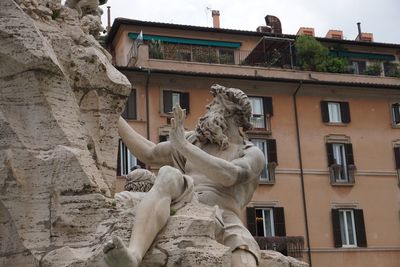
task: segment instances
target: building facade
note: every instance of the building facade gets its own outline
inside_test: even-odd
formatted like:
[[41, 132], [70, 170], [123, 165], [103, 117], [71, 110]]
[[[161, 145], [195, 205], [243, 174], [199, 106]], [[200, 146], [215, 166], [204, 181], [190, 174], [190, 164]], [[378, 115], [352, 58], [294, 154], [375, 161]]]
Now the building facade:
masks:
[[[302, 70], [296, 57], [295, 35], [281, 34], [280, 22], [269, 16], [266, 26], [260, 26], [256, 32], [150, 22], [125, 19], [116, 19], [109, 33], [106, 45], [113, 56], [114, 63], [131, 81], [133, 88], [123, 115], [132, 127], [153, 142], [168, 141], [172, 105], [179, 103], [187, 111], [186, 128], [192, 130], [212, 98], [209, 93], [210, 85], [217, 84], [242, 89], [251, 99], [253, 115], [251, 119], [254, 129], [248, 132], [248, 138], [264, 152], [266, 165], [260, 178], [260, 183], [247, 209], [243, 211], [242, 220], [261, 245], [310, 262], [314, 266], [400, 266], [400, 78], [396, 77], [400, 54], [400, 45], [374, 42], [371, 34], [360, 33], [356, 40], [344, 40], [342, 31], [330, 30], [325, 38], [315, 38], [329, 49], [329, 56], [345, 58], [348, 65], [344, 74]], [[123, 177], [133, 166], [141, 163], [120, 142], [118, 162], [118, 190], [122, 189]], [[314, 29], [300, 28], [298, 35], [313, 35]]]

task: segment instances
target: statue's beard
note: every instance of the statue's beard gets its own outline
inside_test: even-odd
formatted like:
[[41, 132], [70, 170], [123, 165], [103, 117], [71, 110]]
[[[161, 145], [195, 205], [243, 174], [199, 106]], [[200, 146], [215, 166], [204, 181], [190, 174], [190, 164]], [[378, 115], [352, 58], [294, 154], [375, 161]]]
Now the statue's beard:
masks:
[[223, 150], [227, 149], [229, 145], [228, 138], [224, 133], [227, 128], [227, 124], [222, 112], [218, 112], [212, 111], [214, 112], [209, 112], [204, 116], [200, 118], [195, 130], [198, 138], [200, 142], [205, 143], [209, 142], [216, 144]]

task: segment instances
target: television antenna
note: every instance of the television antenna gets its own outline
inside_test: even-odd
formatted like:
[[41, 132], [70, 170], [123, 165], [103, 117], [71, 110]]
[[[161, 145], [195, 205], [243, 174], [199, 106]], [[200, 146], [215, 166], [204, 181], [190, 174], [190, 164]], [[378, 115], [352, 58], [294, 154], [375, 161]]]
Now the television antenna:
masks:
[[211, 8], [211, 7], [206, 6], [205, 8], [206, 22], [206, 26], [209, 27], [209, 11], [210, 13], [212, 9]]

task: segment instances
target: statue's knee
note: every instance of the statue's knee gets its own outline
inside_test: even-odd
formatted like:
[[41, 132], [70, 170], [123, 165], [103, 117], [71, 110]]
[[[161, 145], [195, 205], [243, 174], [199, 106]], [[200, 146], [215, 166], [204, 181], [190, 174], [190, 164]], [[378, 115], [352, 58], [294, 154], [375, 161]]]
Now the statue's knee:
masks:
[[163, 166], [159, 171], [156, 180], [155, 185], [161, 193], [163, 193], [173, 196], [171, 197], [176, 197], [181, 194], [182, 189], [183, 191], [184, 184], [184, 180], [183, 175], [178, 169], [168, 166]]

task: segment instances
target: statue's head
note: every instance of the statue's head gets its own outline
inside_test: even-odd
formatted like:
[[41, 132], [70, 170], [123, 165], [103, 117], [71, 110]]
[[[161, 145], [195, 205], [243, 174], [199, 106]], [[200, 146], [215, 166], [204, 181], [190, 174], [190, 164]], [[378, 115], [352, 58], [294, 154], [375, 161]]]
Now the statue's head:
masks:
[[124, 187], [125, 192], [126, 191], [141, 192], [148, 192], [152, 187], [154, 183], [155, 179], [155, 174], [150, 171], [146, 169], [142, 169], [139, 167], [135, 167], [134, 170], [129, 173], [126, 177], [126, 183]]
[[228, 138], [225, 133], [227, 126], [227, 120], [231, 118], [230, 122], [235, 124], [237, 127], [245, 132], [251, 129], [252, 127], [250, 119], [252, 112], [250, 102], [246, 94], [239, 89], [233, 88], [229, 88], [219, 85], [212, 85], [210, 91], [214, 98], [212, 102], [207, 107], [207, 112], [205, 116], [201, 117], [196, 128], [196, 133], [200, 142], [209, 142], [218, 144], [224, 151], [228, 146]]

